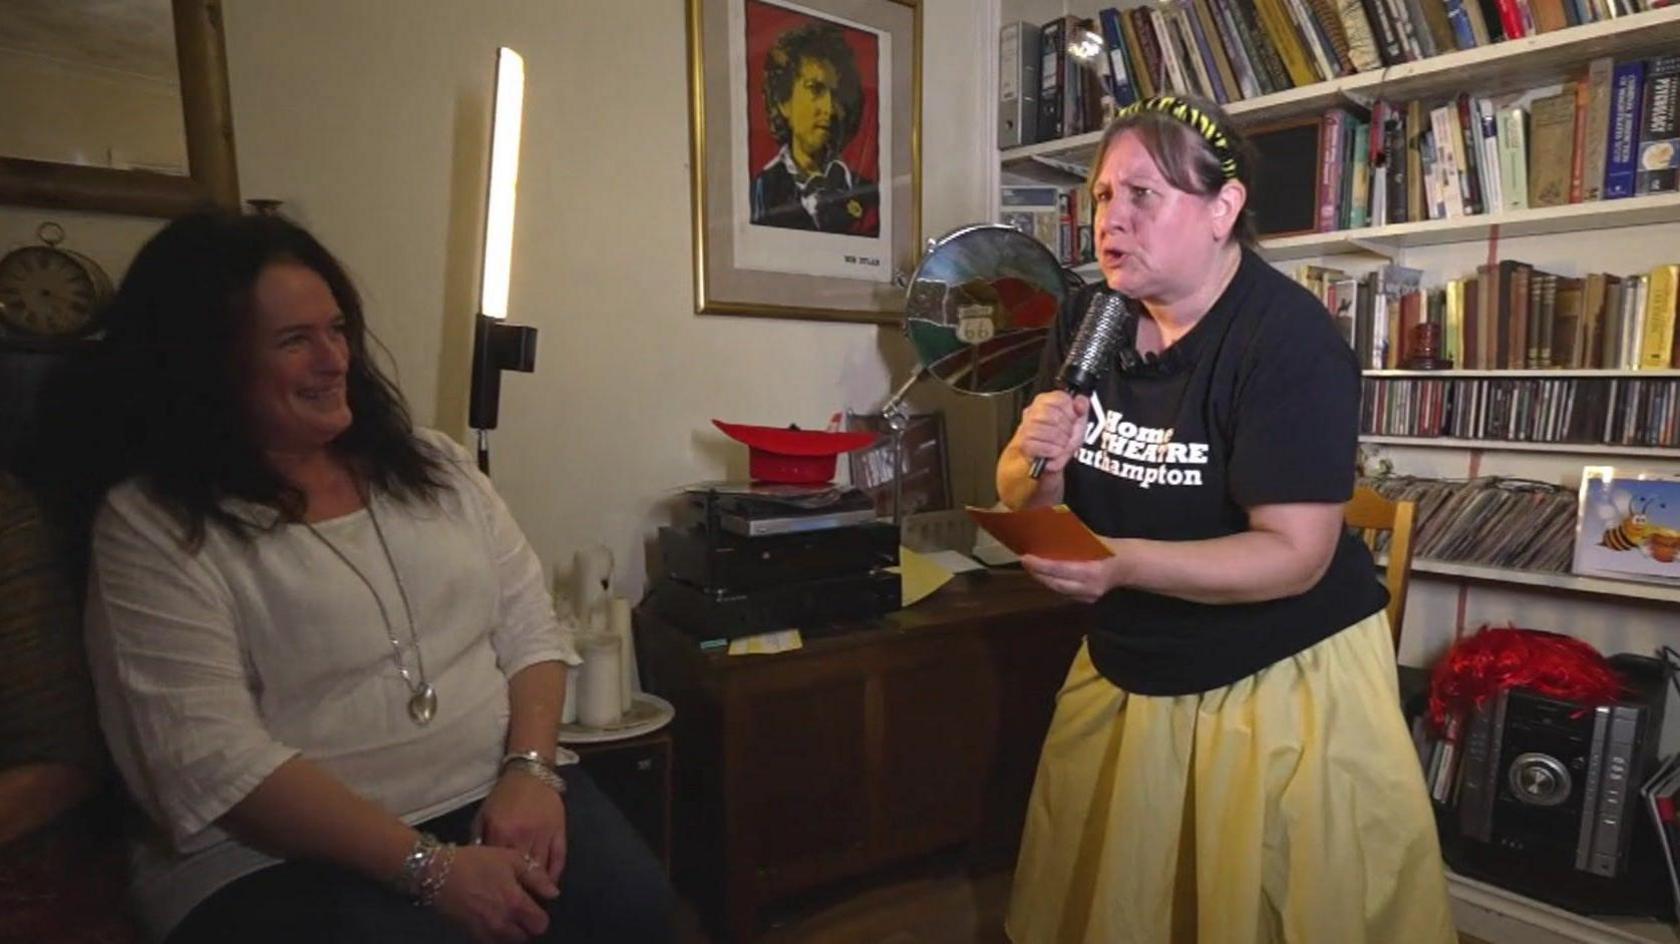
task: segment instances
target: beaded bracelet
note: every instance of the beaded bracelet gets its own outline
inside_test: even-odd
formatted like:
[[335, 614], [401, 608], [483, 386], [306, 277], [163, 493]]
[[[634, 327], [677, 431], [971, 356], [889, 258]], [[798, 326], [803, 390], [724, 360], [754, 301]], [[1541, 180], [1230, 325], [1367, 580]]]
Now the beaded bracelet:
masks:
[[447, 843], [440, 846], [429, 860], [416, 897], [416, 903], [421, 906], [431, 906], [436, 900], [448, 878], [457, 848], [455, 844]]
[[444, 843], [431, 834], [422, 831], [404, 860], [401, 874], [398, 880], [398, 890], [412, 898], [417, 905], [427, 906], [433, 903], [447, 880], [457, 847], [451, 843]]
[[398, 883], [398, 889], [411, 897], [418, 897], [421, 891], [423, 877], [427, 867], [442, 845], [440, 841], [430, 833], [420, 832], [413, 846], [404, 860]]

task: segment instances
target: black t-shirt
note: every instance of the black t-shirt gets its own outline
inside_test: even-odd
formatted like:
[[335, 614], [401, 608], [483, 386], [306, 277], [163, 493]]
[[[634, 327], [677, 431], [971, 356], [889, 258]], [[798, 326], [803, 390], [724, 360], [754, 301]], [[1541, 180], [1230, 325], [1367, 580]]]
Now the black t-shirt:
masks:
[[[1065, 501], [1095, 532], [1106, 536], [1175, 541], [1216, 538], [1248, 530], [1246, 508], [1268, 504], [1342, 502], [1352, 496], [1360, 387], [1356, 358], [1317, 298], [1246, 249], [1237, 274], [1207, 314], [1160, 357], [1138, 359], [1129, 339], [1092, 397], [1085, 441], [1066, 471]], [[1299, 595], [1254, 603], [1204, 604], [1128, 588], [1114, 589], [1097, 602], [1098, 620], [1088, 645], [1095, 667], [1114, 684], [1138, 694], [1169, 695], [1203, 691], [1229, 684], [1308, 647], [1386, 606], [1387, 597], [1365, 544], [1345, 531], [1326, 572], [1313, 588]], [[1052, 328], [1040, 372], [1039, 389], [1049, 390], [1096, 285], [1072, 295]]]

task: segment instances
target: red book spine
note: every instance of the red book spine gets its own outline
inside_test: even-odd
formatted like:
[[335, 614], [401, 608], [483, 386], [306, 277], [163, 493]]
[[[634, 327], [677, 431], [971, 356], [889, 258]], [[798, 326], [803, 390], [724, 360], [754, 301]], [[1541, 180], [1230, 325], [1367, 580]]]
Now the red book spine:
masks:
[[1332, 232], [1338, 228], [1342, 165], [1341, 146], [1345, 113], [1339, 109], [1332, 109], [1326, 113], [1320, 124], [1319, 149], [1319, 169], [1317, 211], [1317, 232]]
[[1517, 0], [1497, 0], [1500, 21], [1507, 40], [1519, 39], [1526, 35], [1521, 11], [1517, 5]]

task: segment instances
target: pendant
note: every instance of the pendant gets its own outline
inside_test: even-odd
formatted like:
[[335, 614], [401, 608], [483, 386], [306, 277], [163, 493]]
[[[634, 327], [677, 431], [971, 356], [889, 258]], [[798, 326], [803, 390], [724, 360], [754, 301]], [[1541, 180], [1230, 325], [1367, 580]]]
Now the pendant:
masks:
[[417, 724], [424, 725], [429, 723], [435, 715], [437, 710], [437, 695], [432, 685], [424, 682], [421, 689], [413, 694], [408, 703], [408, 713]]

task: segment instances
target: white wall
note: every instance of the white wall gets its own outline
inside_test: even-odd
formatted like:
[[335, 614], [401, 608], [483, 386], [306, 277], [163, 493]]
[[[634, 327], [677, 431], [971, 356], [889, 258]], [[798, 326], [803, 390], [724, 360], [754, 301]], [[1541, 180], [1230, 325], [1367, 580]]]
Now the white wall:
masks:
[[[349, 264], [367, 298], [371, 323], [390, 348], [400, 382], [420, 421], [464, 434], [467, 369], [494, 48], [517, 47], [527, 61], [526, 119], [510, 318], [540, 329], [538, 371], [504, 377], [501, 424], [491, 446], [495, 480], [541, 556], [561, 570], [581, 546], [601, 541], [615, 550], [624, 593], [640, 594], [644, 546], [678, 485], [745, 473], [745, 450], [711, 429], [710, 419], [820, 427], [834, 410], [876, 408], [908, 367], [903, 339], [873, 326], [694, 315], [689, 205], [687, 53], [683, 3], [649, 0], [468, 4], [443, 0], [228, 2], [228, 54], [242, 187], [246, 197], [275, 197]], [[991, 203], [991, 89], [973, 81], [974, 51], [992, 45], [967, 0], [930, 0], [924, 10], [924, 233], [984, 218]], [[972, 401], [958, 404], [951, 424], [959, 445], [982, 456], [955, 463], [958, 499], [989, 500], [992, 409]]]

